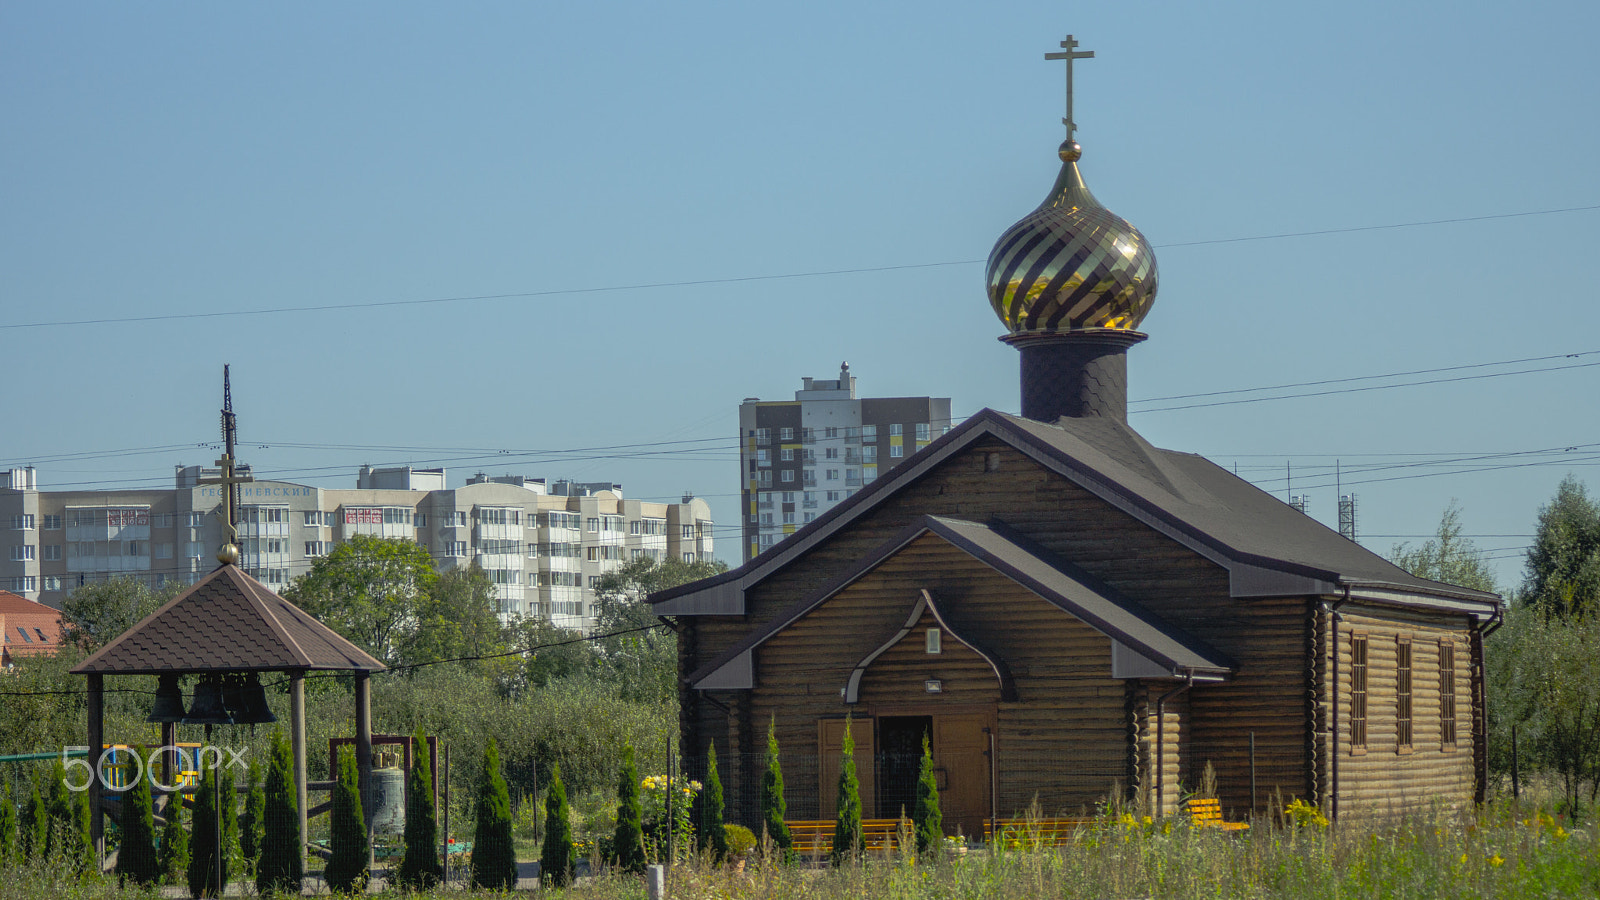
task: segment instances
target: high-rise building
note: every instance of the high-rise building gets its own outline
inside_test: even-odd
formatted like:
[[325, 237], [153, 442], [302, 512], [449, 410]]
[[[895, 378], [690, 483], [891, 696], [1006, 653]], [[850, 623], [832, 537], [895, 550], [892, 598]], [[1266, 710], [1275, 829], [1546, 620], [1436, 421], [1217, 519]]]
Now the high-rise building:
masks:
[[[407, 538], [425, 547], [442, 571], [476, 561], [496, 584], [502, 617], [538, 616], [564, 627], [587, 628], [592, 624], [595, 582], [625, 561], [644, 556], [699, 561], [713, 559], [712, 520], [707, 502], [687, 495], [678, 504], [625, 499], [620, 485], [477, 474], [463, 487], [446, 490], [444, 469], [362, 468], [354, 491], [262, 480], [241, 485], [238, 525], [242, 569], [275, 590], [281, 590], [339, 543], [357, 534]], [[131, 575], [155, 586], [174, 580], [191, 583], [216, 566], [214, 555], [222, 541], [221, 496], [214, 468], [179, 467], [171, 490], [39, 491], [33, 468], [0, 472], [0, 588], [57, 607], [70, 590], [94, 580]]]
[[950, 398], [917, 397], [859, 398], [848, 363], [843, 363], [836, 381], [805, 377], [793, 401], [766, 401], [748, 397], [740, 406], [741, 511], [744, 559], [751, 559], [818, 517], [950, 429]]

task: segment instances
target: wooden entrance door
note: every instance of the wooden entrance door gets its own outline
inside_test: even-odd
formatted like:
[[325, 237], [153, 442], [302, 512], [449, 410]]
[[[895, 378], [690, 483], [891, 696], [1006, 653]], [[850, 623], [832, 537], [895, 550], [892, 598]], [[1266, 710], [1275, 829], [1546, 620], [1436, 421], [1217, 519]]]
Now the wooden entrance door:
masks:
[[940, 790], [940, 805], [946, 834], [956, 834], [958, 829], [966, 836], [982, 835], [984, 822], [990, 815], [991, 776], [989, 754], [989, 729], [994, 718], [988, 712], [933, 715], [932, 751]]

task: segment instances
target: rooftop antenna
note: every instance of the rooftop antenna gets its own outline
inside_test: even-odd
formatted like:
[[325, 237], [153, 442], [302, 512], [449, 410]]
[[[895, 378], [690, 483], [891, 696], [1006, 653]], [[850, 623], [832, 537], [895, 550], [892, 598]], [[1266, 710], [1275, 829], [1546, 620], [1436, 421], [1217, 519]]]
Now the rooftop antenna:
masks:
[[1076, 126], [1073, 117], [1073, 64], [1074, 60], [1093, 58], [1096, 54], [1092, 51], [1078, 51], [1074, 49], [1080, 45], [1070, 33], [1059, 45], [1064, 51], [1045, 54], [1045, 60], [1066, 60], [1065, 86], [1066, 90], [1065, 117], [1061, 120], [1066, 127], [1066, 139], [1068, 143], [1073, 142]]
[[237, 523], [239, 500], [239, 485], [253, 480], [251, 475], [235, 475], [236, 418], [232, 408], [229, 365], [224, 365], [224, 401], [221, 413], [221, 429], [225, 454], [215, 462], [219, 468], [219, 477], [215, 479], [199, 479], [200, 484], [215, 484], [220, 486], [223, 503], [222, 515], [224, 532], [224, 541], [216, 556], [221, 563], [237, 565], [241, 556], [238, 544]]

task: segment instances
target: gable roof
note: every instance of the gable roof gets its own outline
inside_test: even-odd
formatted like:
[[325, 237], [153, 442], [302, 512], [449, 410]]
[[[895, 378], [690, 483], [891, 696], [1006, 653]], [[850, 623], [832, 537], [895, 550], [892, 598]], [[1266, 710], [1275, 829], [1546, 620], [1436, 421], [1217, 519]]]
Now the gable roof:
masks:
[[743, 565], [721, 575], [650, 595], [659, 615], [742, 615], [744, 591], [792, 562], [906, 486], [921, 479], [951, 457], [990, 437], [1005, 443], [1152, 528], [1228, 570], [1233, 597], [1331, 595], [1346, 588], [1365, 589], [1404, 604], [1435, 607], [1487, 618], [1498, 608], [1498, 595], [1417, 578], [1199, 455], [1156, 449], [1122, 421], [1097, 417], [1067, 418], [1045, 423], [984, 409], [798, 532]]
[[923, 535], [934, 534], [1172, 675], [1189, 674], [1212, 679], [1227, 677], [1235, 667], [1232, 661], [1203, 642], [1176, 629], [1088, 573], [1060, 559], [999, 522], [984, 524], [932, 515], [920, 517], [847, 570], [687, 677], [691, 687], [737, 687], [754, 673], [752, 651], [871, 572]]
[[215, 671], [278, 671], [302, 669], [377, 672], [387, 667], [235, 566], [224, 564], [72, 669], [73, 674], [146, 674]]
[[12, 657], [53, 653], [62, 643], [61, 615], [58, 610], [8, 591], [0, 591], [0, 664], [11, 664]]

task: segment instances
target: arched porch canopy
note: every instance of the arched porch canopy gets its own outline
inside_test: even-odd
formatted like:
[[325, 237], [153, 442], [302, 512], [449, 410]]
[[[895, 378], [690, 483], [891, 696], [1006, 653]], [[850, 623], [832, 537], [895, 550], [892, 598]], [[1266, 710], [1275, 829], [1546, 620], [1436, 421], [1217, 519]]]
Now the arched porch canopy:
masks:
[[[97, 761], [103, 743], [103, 694], [106, 675], [193, 675], [282, 672], [289, 676], [294, 773], [299, 809], [299, 839], [303, 849], [306, 840], [307, 796], [304, 678], [308, 671], [351, 672], [356, 678], [356, 750], [363, 806], [370, 826], [372, 752], [369, 677], [386, 666], [232, 564], [224, 564], [72, 669], [72, 673], [85, 675], [88, 681], [87, 734], [91, 764]], [[104, 825], [99, 778], [90, 778], [91, 835], [100, 859], [104, 861]], [[175, 723], [163, 724], [163, 745], [175, 744]]]

